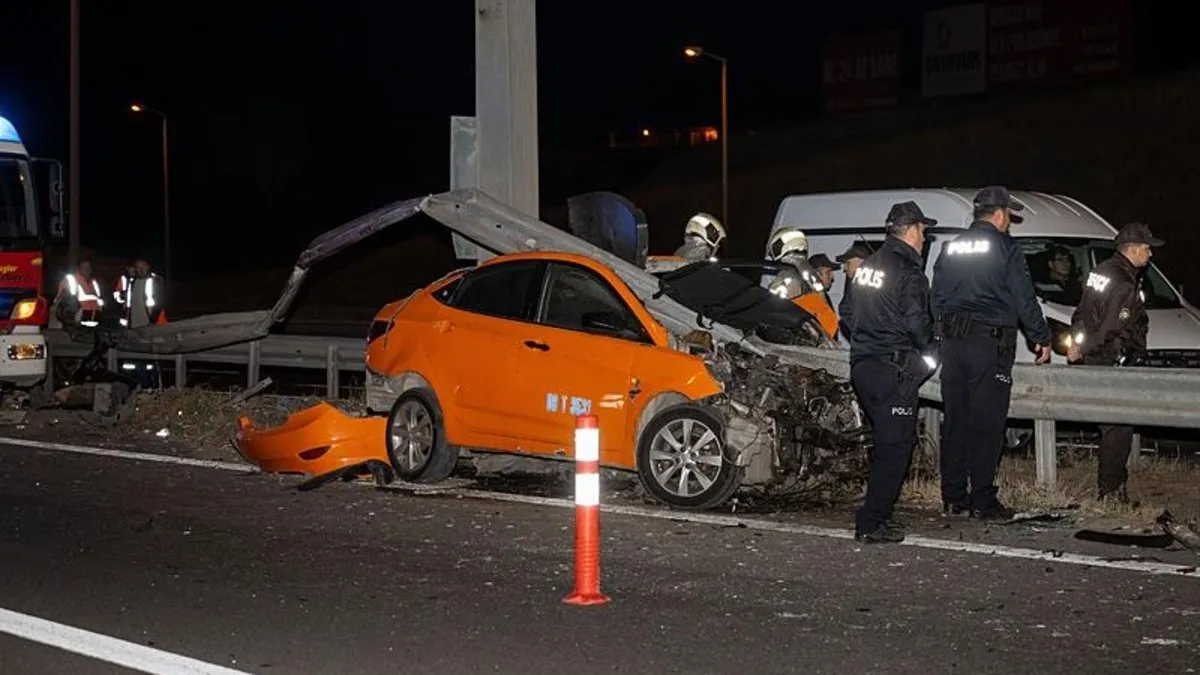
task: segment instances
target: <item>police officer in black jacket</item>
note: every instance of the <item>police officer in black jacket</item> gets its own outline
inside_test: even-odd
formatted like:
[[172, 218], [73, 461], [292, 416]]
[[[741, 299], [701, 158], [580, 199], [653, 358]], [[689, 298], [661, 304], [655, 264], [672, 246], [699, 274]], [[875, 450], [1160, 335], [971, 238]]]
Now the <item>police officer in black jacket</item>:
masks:
[[857, 269], [852, 281], [854, 292], [845, 294], [839, 308], [842, 324], [847, 327], [851, 348], [851, 376], [856, 393], [872, 424], [875, 443], [871, 458], [866, 498], [856, 515], [856, 539], [871, 543], [903, 541], [904, 533], [891, 516], [909, 467], [916, 438], [919, 386], [935, 372], [933, 323], [928, 304], [929, 290], [922, 255], [925, 229], [937, 223], [926, 217], [914, 201], [893, 205], [886, 219], [887, 241]]
[[1014, 212], [1025, 208], [1004, 187], [994, 186], [982, 189], [974, 198], [974, 221], [966, 232], [945, 245], [934, 266], [930, 307], [941, 328], [941, 382], [945, 416], [941, 455], [942, 507], [948, 515], [966, 513], [985, 520], [1009, 520], [1014, 513], [999, 501], [994, 481], [1003, 445], [1012, 384], [1011, 376], [1017, 348], [1018, 324], [1036, 346], [1038, 364], [1049, 362], [1051, 333], [1039, 306], [1025, 257], [1008, 232]]
[[[1151, 248], [1163, 245], [1163, 240], [1154, 237], [1149, 227], [1141, 222], [1124, 225], [1115, 238], [1117, 253], [1094, 268], [1087, 278], [1081, 298], [1072, 318], [1068, 358], [1074, 364], [1109, 366], [1138, 366], [1145, 355], [1148, 321], [1141, 284], [1141, 271], [1149, 262], [1153, 254]], [[1126, 463], [1132, 447], [1133, 427], [1102, 425], [1099, 450], [1098, 489], [1100, 499], [1111, 498], [1127, 502], [1125, 487], [1127, 476]]]

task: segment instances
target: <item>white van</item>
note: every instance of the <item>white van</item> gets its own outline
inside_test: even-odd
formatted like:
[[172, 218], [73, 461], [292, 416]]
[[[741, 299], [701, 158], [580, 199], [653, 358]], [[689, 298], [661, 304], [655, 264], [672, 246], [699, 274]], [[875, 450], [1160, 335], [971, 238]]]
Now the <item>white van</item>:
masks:
[[[914, 200], [926, 215], [937, 220], [939, 225], [927, 235], [925, 255], [927, 275], [932, 276], [933, 264], [946, 241], [951, 240], [972, 223], [972, 201], [977, 189], [906, 189], [847, 192], [789, 196], [781, 202], [770, 233], [784, 226], [800, 226], [807, 235], [810, 254], [824, 253], [833, 259], [856, 242], [866, 244], [874, 251], [885, 239], [883, 221], [893, 203]], [[1050, 283], [1050, 254], [1069, 252], [1073, 276], [1082, 282], [1093, 267], [1114, 254], [1116, 229], [1090, 208], [1071, 197], [1034, 192], [1010, 191], [1013, 197], [1024, 204], [1021, 223], [1014, 222], [1010, 232], [1024, 250], [1044, 314], [1055, 336], [1055, 362], [1066, 363], [1065, 352], [1060, 340], [1069, 323], [1079, 295], [1055, 289]], [[1188, 304], [1153, 262], [1147, 270], [1143, 288], [1149, 317], [1148, 349], [1151, 366], [1200, 368], [1200, 310]], [[839, 273], [829, 294], [836, 308], [843, 294], [844, 275]], [[1033, 354], [1025, 349], [1018, 349], [1018, 362], [1032, 362]]]

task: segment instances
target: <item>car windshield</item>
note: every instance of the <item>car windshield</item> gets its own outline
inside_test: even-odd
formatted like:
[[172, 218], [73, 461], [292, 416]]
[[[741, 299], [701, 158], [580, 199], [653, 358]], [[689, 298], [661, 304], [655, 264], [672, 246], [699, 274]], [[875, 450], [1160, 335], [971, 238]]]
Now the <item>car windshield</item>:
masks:
[[32, 207], [33, 203], [32, 177], [27, 160], [13, 156], [0, 156], [0, 241], [6, 241], [37, 236], [37, 228]]
[[[1069, 306], [1078, 305], [1082, 292], [1082, 283], [1093, 268], [1116, 253], [1115, 245], [1111, 240], [1072, 238], [1016, 237], [1018, 244], [1025, 255], [1038, 297], [1046, 301]], [[1145, 304], [1148, 309], [1172, 309], [1181, 307], [1178, 297], [1158, 268], [1152, 263], [1144, 269], [1143, 291], [1145, 295]]]

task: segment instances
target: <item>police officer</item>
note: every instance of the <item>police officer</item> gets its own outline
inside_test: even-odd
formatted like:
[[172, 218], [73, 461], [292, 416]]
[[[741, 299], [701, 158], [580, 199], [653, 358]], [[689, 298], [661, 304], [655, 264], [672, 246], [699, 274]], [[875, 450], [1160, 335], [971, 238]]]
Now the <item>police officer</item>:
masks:
[[909, 467], [916, 438], [919, 386], [935, 372], [933, 321], [928, 308], [928, 286], [922, 254], [926, 229], [937, 222], [925, 216], [914, 201], [893, 205], [886, 219], [887, 238], [884, 244], [857, 269], [853, 279], [854, 293], [846, 296], [840, 304], [843, 325], [848, 325], [851, 345], [851, 374], [855, 391], [874, 428], [875, 444], [871, 456], [866, 499], [856, 515], [856, 539], [872, 543], [903, 541], [905, 533], [891, 517]]
[[[1145, 310], [1140, 271], [1148, 264], [1153, 254], [1151, 248], [1163, 245], [1163, 240], [1154, 237], [1146, 223], [1131, 223], [1124, 226], [1115, 237], [1117, 253], [1094, 268], [1087, 278], [1080, 301], [1072, 318], [1068, 358], [1073, 363], [1104, 366], [1138, 365], [1145, 354], [1148, 316]], [[1099, 449], [1098, 490], [1100, 499], [1111, 498], [1127, 502], [1125, 487], [1127, 477], [1126, 463], [1132, 447], [1133, 427], [1102, 425]]]
[[695, 262], [707, 260], [714, 257], [720, 245], [726, 237], [726, 232], [722, 224], [714, 217], [706, 213], [698, 213], [690, 218], [685, 226], [684, 243], [675, 251], [674, 255], [685, 259], [689, 262]]
[[994, 186], [982, 189], [974, 198], [974, 221], [965, 233], [946, 243], [934, 266], [930, 307], [941, 328], [941, 381], [945, 415], [941, 457], [943, 511], [949, 516], [965, 513], [984, 520], [1008, 520], [1014, 513], [999, 501], [994, 481], [1004, 443], [1019, 325], [1036, 346], [1037, 364], [1049, 361], [1051, 332], [1039, 307], [1025, 257], [1008, 232], [1015, 212], [1025, 208], [1004, 187]]

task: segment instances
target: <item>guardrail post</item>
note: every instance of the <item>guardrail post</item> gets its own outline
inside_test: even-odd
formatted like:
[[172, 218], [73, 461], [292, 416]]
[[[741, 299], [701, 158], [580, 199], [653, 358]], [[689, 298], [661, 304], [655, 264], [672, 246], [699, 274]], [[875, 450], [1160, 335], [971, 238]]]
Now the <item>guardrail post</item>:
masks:
[[178, 389], [186, 388], [187, 370], [187, 363], [185, 354], [177, 354], [174, 359], [175, 379], [174, 386]]
[[256, 340], [250, 343], [248, 361], [247, 388], [253, 387], [260, 380], [261, 348], [261, 340]]
[[42, 384], [47, 400], [52, 400], [55, 391], [53, 351], [49, 340], [46, 340], [45, 347], [45, 353], [46, 375]]
[[941, 426], [943, 417], [942, 411], [932, 406], [926, 406], [922, 410], [925, 434], [928, 440], [928, 444], [925, 450], [930, 461], [937, 467], [940, 463]]
[[1140, 462], [1140, 457], [1142, 450], [1142, 435], [1138, 433], [1133, 434], [1130, 453], [1127, 460], [1127, 468], [1131, 469], [1137, 466]]
[[1056, 488], [1057, 480], [1057, 458], [1056, 425], [1054, 420], [1039, 420], [1034, 421], [1035, 450], [1037, 485], [1052, 490]]
[[119, 352], [114, 348], [110, 348], [107, 353], [107, 367], [109, 371], [117, 371], [119, 364]]
[[329, 344], [327, 347], [327, 397], [331, 399], [336, 399], [339, 394], [339, 375], [338, 348], [336, 344]]

